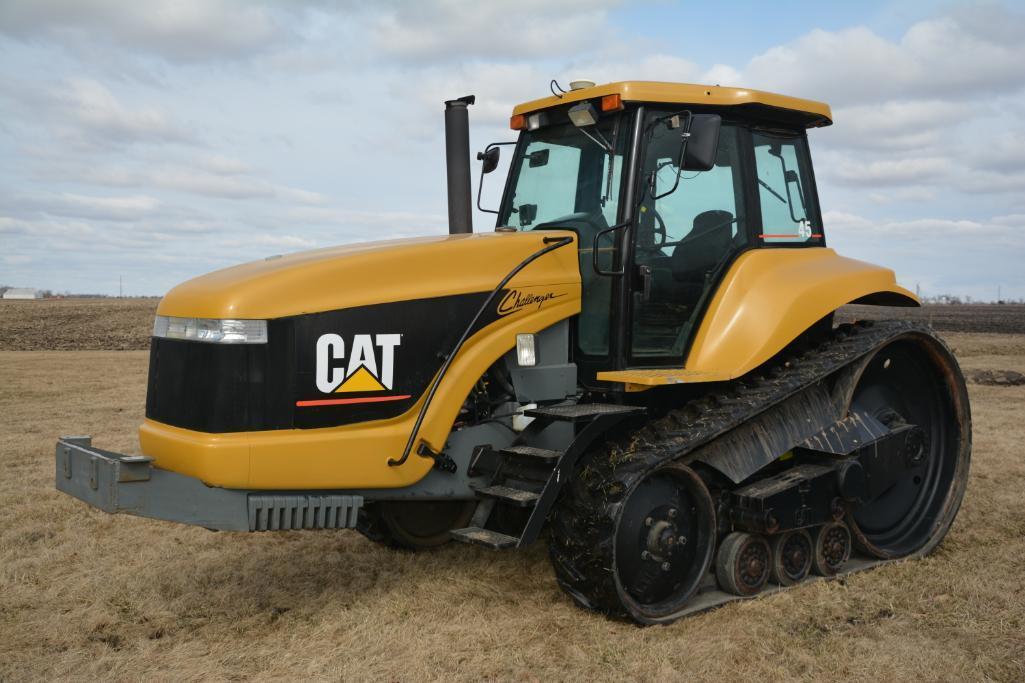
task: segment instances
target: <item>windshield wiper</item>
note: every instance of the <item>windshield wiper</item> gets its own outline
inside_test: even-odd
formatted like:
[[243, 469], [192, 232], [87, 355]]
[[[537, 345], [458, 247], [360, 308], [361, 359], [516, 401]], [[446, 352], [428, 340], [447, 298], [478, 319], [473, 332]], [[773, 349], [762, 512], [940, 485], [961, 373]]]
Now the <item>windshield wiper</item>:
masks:
[[783, 203], [786, 204], [787, 200], [780, 194], [771, 187], [765, 182], [759, 178], [758, 183]]

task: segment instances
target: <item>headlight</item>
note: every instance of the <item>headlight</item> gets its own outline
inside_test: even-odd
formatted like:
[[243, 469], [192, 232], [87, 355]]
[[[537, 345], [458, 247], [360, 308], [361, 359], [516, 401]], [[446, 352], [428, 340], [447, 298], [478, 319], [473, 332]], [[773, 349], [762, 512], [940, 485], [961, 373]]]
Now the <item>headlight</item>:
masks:
[[204, 342], [232, 344], [267, 344], [267, 320], [261, 320], [185, 318], [158, 315], [155, 320], [153, 330], [153, 337], [176, 339], [181, 339]]
[[536, 366], [535, 339], [533, 334], [517, 334], [516, 338], [517, 358], [519, 366], [528, 367]]

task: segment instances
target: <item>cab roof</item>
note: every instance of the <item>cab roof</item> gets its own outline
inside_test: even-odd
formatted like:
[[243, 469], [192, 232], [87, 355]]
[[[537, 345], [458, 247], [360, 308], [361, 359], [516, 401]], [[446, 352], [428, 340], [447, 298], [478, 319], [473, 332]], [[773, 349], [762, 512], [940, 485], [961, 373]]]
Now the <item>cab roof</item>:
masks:
[[830, 106], [820, 102], [750, 89], [691, 84], [643, 81], [624, 81], [600, 85], [567, 92], [560, 97], [551, 96], [519, 104], [513, 109], [513, 115], [526, 114], [560, 105], [618, 94], [623, 102], [639, 102], [736, 108], [747, 113], [753, 118], [776, 123], [787, 123], [805, 128], [828, 126], [833, 122]]

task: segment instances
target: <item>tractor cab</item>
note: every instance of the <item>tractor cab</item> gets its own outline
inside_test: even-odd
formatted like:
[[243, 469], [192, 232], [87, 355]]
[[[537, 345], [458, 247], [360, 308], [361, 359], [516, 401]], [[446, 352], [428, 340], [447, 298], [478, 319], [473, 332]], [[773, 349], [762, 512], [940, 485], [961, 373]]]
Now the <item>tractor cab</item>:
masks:
[[[583, 305], [574, 330], [574, 358], [585, 379], [601, 368], [682, 367], [708, 304], [728, 268], [744, 251], [766, 248], [823, 247], [825, 243], [805, 129], [830, 124], [830, 111], [824, 104], [753, 91], [728, 88], [633, 82], [587, 87], [516, 107], [510, 125], [520, 132], [496, 223], [499, 230], [572, 230], [578, 236]], [[480, 157], [485, 159], [485, 172], [494, 167], [499, 147], [492, 145]]]

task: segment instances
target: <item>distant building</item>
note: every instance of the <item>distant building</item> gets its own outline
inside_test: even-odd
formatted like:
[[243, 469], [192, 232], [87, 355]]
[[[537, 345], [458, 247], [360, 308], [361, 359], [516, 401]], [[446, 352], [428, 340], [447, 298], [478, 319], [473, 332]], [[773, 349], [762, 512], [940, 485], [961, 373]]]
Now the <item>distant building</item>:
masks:
[[30, 288], [10, 288], [5, 291], [1, 297], [5, 300], [9, 300], [13, 299], [18, 300], [28, 300], [41, 298], [38, 290]]

